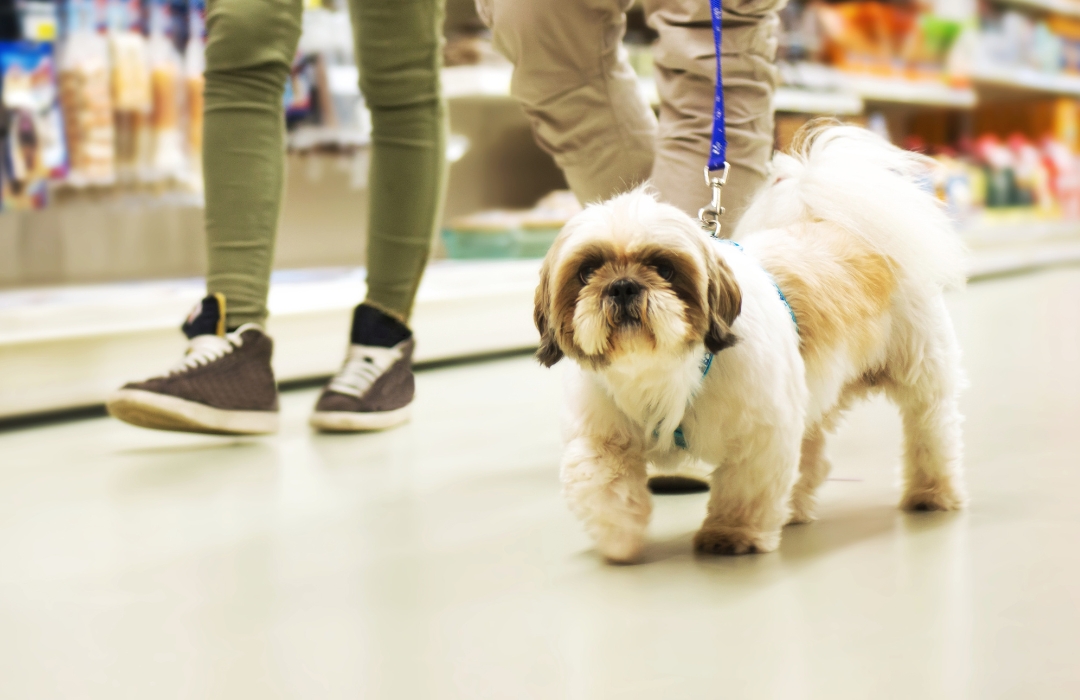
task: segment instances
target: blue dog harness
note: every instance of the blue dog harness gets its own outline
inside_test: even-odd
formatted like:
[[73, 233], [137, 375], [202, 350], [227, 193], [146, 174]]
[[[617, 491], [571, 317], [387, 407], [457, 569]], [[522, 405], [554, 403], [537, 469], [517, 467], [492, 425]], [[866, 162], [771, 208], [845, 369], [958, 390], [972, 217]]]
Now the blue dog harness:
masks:
[[[791, 306], [781, 288], [770, 275], [770, 279], [779, 298], [783, 303], [798, 334], [799, 328], [796, 316]], [[700, 364], [703, 380], [707, 376], [711, 368], [715, 355], [710, 352], [706, 352]], [[687, 449], [688, 445], [681, 425], [675, 429], [673, 436], [674, 444], [681, 449]], [[741, 251], [744, 250], [739, 243], [726, 239], [715, 238], [715, 241], [733, 246]], [[653, 434], [658, 435], [658, 431]]]

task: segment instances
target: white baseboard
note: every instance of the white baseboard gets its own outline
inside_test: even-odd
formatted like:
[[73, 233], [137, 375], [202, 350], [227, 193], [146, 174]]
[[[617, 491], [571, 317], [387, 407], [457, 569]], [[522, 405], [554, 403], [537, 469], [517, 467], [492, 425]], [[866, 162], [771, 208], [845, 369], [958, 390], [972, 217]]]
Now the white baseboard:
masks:
[[[108, 393], [126, 382], [159, 374], [180, 358], [186, 342], [177, 327], [204, 291], [202, 279], [190, 279], [21, 290], [0, 293], [0, 418], [101, 404]], [[538, 260], [483, 262], [438, 261], [429, 265], [412, 320], [418, 341], [416, 360], [422, 362], [534, 347], [538, 341], [532, 322], [532, 302], [540, 264]], [[363, 269], [343, 268], [276, 272], [271, 290], [268, 331], [276, 341], [274, 364], [279, 380], [286, 381], [332, 374], [343, 358], [352, 307], [364, 297]], [[1023, 244], [974, 246], [969, 275], [976, 278], [1055, 265], [1080, 263], [1080, 243], [1074, 238], [1058, 237]]]
[[[127, 382], [159, 374], [180, 358], [186, 342], [178, 328], [191, 307], [205, 294], [202, 279], [192, 279], [23, 290], [0, 293], [0, 418], [100, 404], [108, 393]], [[540, 261], [536, 260], [485, 262], [440, 261], [429, 265], [412, 320], [418, 341], [416, 359], [421, 362], [534, 347], [538, 339], [532, 324], [532, 305]], [[343, 359], [352, 308], [364, 295], [363, 269], [284, 271], [275, 274], [269, 302], [271, 313], [267, 330], [275, 339], [274, 367], [279, 380], [286, 381], [332, 374]]]

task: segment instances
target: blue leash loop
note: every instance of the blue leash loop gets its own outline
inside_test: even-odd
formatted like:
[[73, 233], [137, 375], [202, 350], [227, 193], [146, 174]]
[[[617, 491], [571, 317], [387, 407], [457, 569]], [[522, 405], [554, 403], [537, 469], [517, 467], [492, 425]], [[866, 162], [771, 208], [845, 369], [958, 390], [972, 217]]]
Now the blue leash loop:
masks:
[[730, 169], [726, 159], [727, 142], [725, 120], [725, 106], [723, 88], [721, 52], [722, 40], [722, 13], [721, 0], [710, 0], [710, 9], [716, 58], [716, 73], [712, 136], [708, 162], [704, 170], [705, 180], [713, 195], [710, 203], [699, 211], [699, 219], [703, 228], [711, 233], [713, 237], [719, 238], [721, 226], [719, 218], [724, 212], [721, 202], [721, 190], [725, 183]]

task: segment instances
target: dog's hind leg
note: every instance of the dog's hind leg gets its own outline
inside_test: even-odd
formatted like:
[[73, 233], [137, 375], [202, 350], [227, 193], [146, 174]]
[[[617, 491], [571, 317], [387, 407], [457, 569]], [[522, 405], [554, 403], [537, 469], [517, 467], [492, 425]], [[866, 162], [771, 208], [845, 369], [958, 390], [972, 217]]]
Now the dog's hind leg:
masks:
[[816, 499], [815, 492], [827, 477], [832, 467], [824, 455], [826, 433], [819, 423], [808, 428], [803, 438], [799, 469], [799, 478], [792, 490], [790, 524], [808, 523], [815, 520]]
[[906, 510], [954, 510], [963, 506], [966, 500], [962, 478], [962, 418], [958, 405], [958, 385], [960, 381], [959, 353], [946, 317], [941, 336], [942, 343], [929, 344], [917, 369], [902, 383], [893, 376], [894, 382], [887, 392], [900, 409], [904, 433], [904, 492], [900, 506]]
[[899, 406], [903, 422], [905, 446], [904, 453], [904, 493], [900, 506], [906, 510], [954, 510], [964, 506], [965, 499], [961, 473], [961, 456], [962, 450], [961, 419], [955, 395], [934, 396], [916, 389], [905, 387], [892, 392]]
[[645, 532], [651, 513], [651, 496], [647, 488], [646, 463], [643, 453], [631, 446], [618, 444], [614, 441], [601, 442], [587, 437], [578, 437], [570, 442], [565, 450], [561, 468], [563, 492], [571, 510], [582, 521], [601, 554], [611, 561], [626, 563], [636, 558], [644, 544]]

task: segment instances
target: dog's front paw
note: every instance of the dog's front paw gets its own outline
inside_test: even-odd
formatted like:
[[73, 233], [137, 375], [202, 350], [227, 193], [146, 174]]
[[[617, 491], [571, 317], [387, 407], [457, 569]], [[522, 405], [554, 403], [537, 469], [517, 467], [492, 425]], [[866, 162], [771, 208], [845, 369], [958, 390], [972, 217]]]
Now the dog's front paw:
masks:
[[593, 528], [592, 534], [598, 551], [609, 561], [615, 563], [632, 563], [639, 555], [645, 543], [645, 533], [643, 529], [640, 530], [610, 525], [601, 525]]
[[900, 505], [903, 510], [910, 511], [949, 511], [962, 509], [966, 503], [966, 498], [962, 491], [955, 488], [951, 483], [946, 481], [933, 485], [922, 485], [910, 488], [906, 491]]
[[696, 551], [708, 554], [736, 555], [771, 552], [779, 545], [779, 533], [764, 533], [746, 528], [737, 527], [705, 525], [695, 534], [694, 543]]

